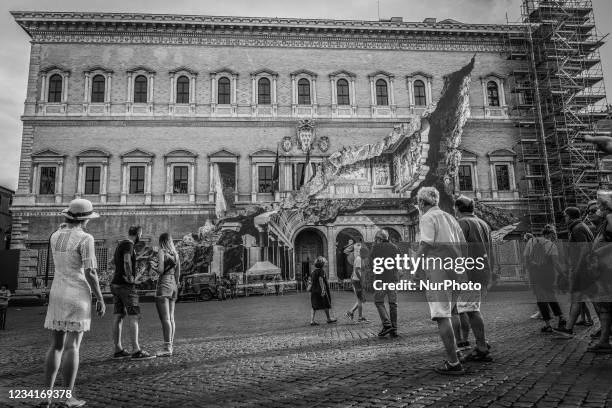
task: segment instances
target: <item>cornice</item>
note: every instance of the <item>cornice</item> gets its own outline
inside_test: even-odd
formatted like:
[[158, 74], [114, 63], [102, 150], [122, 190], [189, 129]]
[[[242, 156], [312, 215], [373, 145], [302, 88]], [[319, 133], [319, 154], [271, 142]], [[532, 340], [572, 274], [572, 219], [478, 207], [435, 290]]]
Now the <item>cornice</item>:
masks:
[[[313, 19], [171, 15], [154, 14], [34, 12], [11, 12], [18, 24], [38, 43], [103, 43], [163, 44], [276, 47], [340, 48], [395, 49], [455, 49], [462, 51], [497, 51], [504, 43], [503, 38], [510, 32], [522, 32], [519, 26], [480, 24], [399, 22]], [[446, 44], [442, 48], [437, 43]]]

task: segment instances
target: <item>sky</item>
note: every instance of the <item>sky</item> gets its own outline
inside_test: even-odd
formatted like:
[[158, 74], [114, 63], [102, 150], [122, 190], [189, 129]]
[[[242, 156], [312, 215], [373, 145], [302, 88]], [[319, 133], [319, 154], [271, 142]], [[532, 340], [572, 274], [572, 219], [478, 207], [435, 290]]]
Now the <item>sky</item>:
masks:
[[[519, 20], [521, 0], [378, 0], [264, 0], [172, 0], [107, 0], [103, 1], [81, 0], [3, 0], [0, 5], [0, 87], [3, 91], [0, 95], [0, 185], [15, 190], [17, 185], [22, 129], [20, 117], [23, 112], [26, 91], [30, 45], [28, 36], [14, 21], [9, 11], [14, 10], [47, 11], [90, 11], [212, 15], [347, 19], [354, 20], [375, 20], [379, 18], [403, 17], [404, 21], [421, 21], [429, 16], [441, 20], [449, 18], [468, 23], [496, 23], [515, 22]], [[605, 34], [612, 32], [612, 0], [592, 0], [599, 32]], [[612, 44], [605, 44], [601, 50], [604, 72], [607, 84], [612, 84]]]

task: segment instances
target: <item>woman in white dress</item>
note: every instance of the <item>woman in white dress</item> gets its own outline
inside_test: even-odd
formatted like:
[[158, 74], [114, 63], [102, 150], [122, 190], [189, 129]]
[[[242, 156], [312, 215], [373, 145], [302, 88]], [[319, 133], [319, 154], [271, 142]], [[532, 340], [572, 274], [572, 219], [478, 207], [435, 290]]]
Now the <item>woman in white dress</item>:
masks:
[[[83, 407], [86, 401], [76, 399], [74, 392], [74, 385], [79, 364], [79, 349], [83, 333], [90, 330], [91, 314], [91, 295], [93, 290], [97, 300], [96, 309], [98, 316], [104, 316], [105, 306], [96, 272], [97, 264], [94, 248], [94, 238], [83, 230], [90, 219], [99, 218], [90, 201], [76, 198], [62, 213], [66, 222], [50, 237], [50, 250], [52, 251], [55, 268], [55, 273], [49, 296], [49, 302], [44, 327], [52, 331], [51, 343], [46, 355], [45, 372], [45, 386], [49, 391], [53, 388], [63, 355], [62, 371], [64, 379], [63, 387], [71, 392], [66, 392], [64, 405], [68, 407]], [[51, 398], [45, 402], [40, 406], [50, 406]]]

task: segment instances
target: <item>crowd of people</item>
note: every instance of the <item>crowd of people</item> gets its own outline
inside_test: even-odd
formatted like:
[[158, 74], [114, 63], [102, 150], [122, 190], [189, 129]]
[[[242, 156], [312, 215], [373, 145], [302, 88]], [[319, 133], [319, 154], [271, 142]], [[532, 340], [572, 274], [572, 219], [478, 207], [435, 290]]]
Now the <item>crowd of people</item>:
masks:
[[[547, 225], [540, 236], [528, 235], [523, 256], [541, 317], [545, 323], [542, 332], [572, 337], [580, 315], [588, 312], [588, 304], [592, 303], [601, 327], [593, 336], [597, 341], [587, 351], [598, 353], [612, 353], [610, 342], [612, 296], [612, 192], [600, 191], [597, 200], [589, 203], [584, 221], [578, 208], [568, 207], [564, 213], [569, 235], [566, 247], [559, 243], [554, 226]], [[414, 257], [468, 257], [485, 259], [484, 268], [460, 273], [440, 267], [420, 269], [412, 277], [416, 281], [442, 282], [451, 279], [458, 282], [470, 281], [481, 284], [479, 290], [457, 291], [450, 289], [425, 291], [431, 319], [437, 323], [438, 332], [445, 351], [445, 361], [434, 371], [448, 375], [466, 374], [465, 361], [488, 362], [493, 360], [486, 336], [484, 319], [480, 310], [481, 303], [491, 285], [495, 262], [490, 226], [474, 214], [474, 200], [464, 196], [458, 197], [454, 204], [454, 216], [439, 207], [440, 193], [433, 187], [422, 187], [417, 194], [417, 203], [420, 214], [420, 242]], [[52, 332], [45, 363], [45, 386], [52, 390], [61, 364], [65, 388], [72, 392], [64, 404], [69, 407], [84, 406], [86, 402], [75, 397], [74, 386], [79, 364], [79, 350], [84, 332], [89, 331], [91, 323], [92, 293], [96, 297], [95, 313], [102, 318], [106, 310], [96, 271], [97, 267], [93, 237], [84, 230], [88, 222], [98, 216], [89, 200], [76, 199], [62, 212], [65, 221], [50, 239], [55, 269], [44, 326]], [[175, 333], [174, 313], [181, 267], [178, 254], [169, 233], [160, 234], [159, 241], [156, 305], [162, 328], [163, 348], [155, 354], [142, 350], [139, 341], [140, 298], [136, 289], [140, 278], [136, 271], [137, 254], [135, 248], [142, 235], [142, 227], [133, 226], [114, 252], [115, 269], [111, 289], [114, 307], [113, 336], [114, 358], [140, 360], [172, 356]], [[332, 314], [331, 293], [325, 270], [326, 258], [319, 256], [307, 283], [312, 305], [311, 325], [316, 325], [316, 311], [323, 310], [330, 325], [338, 321]], [[350, 277], [356, 300], [355, 305], [344, 315], [349, 319], [367, 323], [363, 310], [365, 299], [365, 271], [369, 266], [364, 254], [361, 242], [355, 242], [351, 249], [352, 273]], [[375, 290], [374, 301], [382, 327], [377, 336], [398, 337], [398, 293], [387, 285], [384, 290]], [[379, 230], [369, 253], [369, 259], [394, 257], [400, 252], [385, 230]], [[555, 295], [556, 289], [565, 289], [572, 295], [567, 320]], [[386, 283], [399, 282], [399, 270], [386, 268], [377, 278]], [[3, 325], [7, 298], [4, 288], [0, 291], [0, 316]], [[123, 322], [127, 325], [130, 351], [122, 345]], [[461, 349], [470, 348], [468, 337], [471, 328], [475, 339], [475, 347], [464, 355]], [[551, 325], [551, 310], [557, 321], [556, 328]], [[40, 406], [50, 406], [50, 399]]]

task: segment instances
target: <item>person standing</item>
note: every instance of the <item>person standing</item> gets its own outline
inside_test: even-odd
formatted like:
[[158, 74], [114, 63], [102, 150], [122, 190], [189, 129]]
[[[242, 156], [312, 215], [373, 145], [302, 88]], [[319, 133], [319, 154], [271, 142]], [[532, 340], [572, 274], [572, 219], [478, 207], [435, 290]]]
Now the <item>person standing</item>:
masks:
[[[111, 291], [113, 295], [115, 319], [113, 325], [114, 359], [131, 358], [138, 360], [143, 360], [156, 357], [141, 349], [139, 342], [139, 322], [140, 314], [139, 297], [136, 286], [140, 281], [136, 269], [136, 257], [135, 246], [139, 241], [142, 235], [142, 228], [138, 226], [130, 226], [127, 237], [118, 244], [113, 257], [115, 268], [114, 276], [111, 282]], [[123, 320], [127, 320], [132, 350], [132, 355], [124, 349], [121, 343]]]
[[523, 255], [525, 259], [530, 280], [542, 318], [545, 322], [545, 326], [541, 327], [541, 332], [548, 333], [553, 332], [550, 322], [551, 318], [550, 309], [558, 319], [558, 327], [561, 328], [565, 327], [566, 322], [554, 291], [554, 285], [556, 280], [556, 276], [561, 273], [562, 267], [559, 261], [559, 253], [554, 241], [556, 241], [556, 231], [554, 225], [546, 224], [541, 237], [535, 237], [529, 240], [525, 248]]
[[5, 284], [0, 287], [0, 330], [5, 330], [7, 312], [9, 300], [11, 296], [11, 292], [10, 291]]
[[[63, 404], [69, 407], [82, 407], [87, 403], [75, 397], [74, 386], [79, 365], [79, 351], [84, 332], [89, 331], [91, 322], [91, 303], [92, 291], [96, 298], [96, 313], [102, 318], [106, 309], [97, 274], [97, 261], [95, 255], [94, 238], [83, 230], [89, 221], [99, 217], [89, 200], [75, 199], [70, 203], [68, 208], [62, 211], [65, 221], [49, 240], [55, 268], [54, 277], [49, 294], [49, 300], [44, 327], [52, 331], [51, 343], [46, 355], [45, 364], [45, 389], [53, 389], [63, 356], [62, 371], [64, 379], [63, 386], [70, 391], [71, 395]], [[40, 405], [49, 407], [52, 401], [48, 400]]]
[[[465, 323], [466, 317], [469, 322], [466, 332], [468, 333], [471, 326], [476, 342], [476, 346], [471, 353], [466, 356], [466, 361], [477, 361], [488, 362], [492, 361], [485, 335], [485, 325], [480, 309], [481, 303], [492, 281], [491, 276], [494, 263], [493, 254], [494, 254], [491, 237], [491, 229], [486, 222], [474, 215], [474, 201], [466, 196], [460, 196], [455, 202], [455, 209], [459, 225], [463, 233], [467, 246], [468, 258], [475, 260], [483, 258], [484, 269], [473, 269], [467, 272], [470, 281], [481, 285], [481, 290], [466, 291], [459, 294], [457, 304], [457, 311], [462, 318], [462, 329]], [[464, 337], [467, 342], [467, 334]]]
[[366, 300], [363, 288], [363, 278], [362, 274], [364, 261], [361, 255], [361, 243], [359, 242], [354, 245], [353, 260], [353, 269], [351, 277], [351, 282], [356, 299], [356, 303], [354, 305], [345, 315], [348, 319], [353, 320], [355, 311], [358, 311], [358, 322], [362, 323], [366, 323], [370, 322], [363, 316], [363, 304]]
[[[429, 283], [441, 283], [449, 279], [461, 283], [468, 281], [465, 274], [456, 274], [436, 265], [435, 259], [439, 258], [443, 259], [448, 257], [454, 259], [463, 256], [461, 247], [465, 244], [463, 233], [456, 219], [439, 208], [439, 191], [434, 187], [422, 187], [417, 194], [417, 203], [421, 216], [419, 224], [420, 232], [420, 243], [415, 258], [434, 259], [433, 265], [425, 268], [424, 274]], [[452, 315], [456, 310], [457, 293], [451, 290], [442, 290], [427, 290], [426, 295], [430, 311], [431, 319], [437, 322], [439, 334], [445, 349], [447, 358], [441, 366], [434, 368], [436, 372], [446, 375], [465, 375], [465, 370], [460, 362], [456, 347], [456, 342], [451, 319]], [[424, 271], [420, 270], [417, 279], [422, 277]]]
[[[387, 285], [383, 290], [375, 290], [374, 295], [374, 300], [382, 325], [382, 329], [378, 334], [379, 338], [388, 335], [392, 337], [397, 337], [397, 291], [389, 289]], [[389, 234], [385, 229], [379, 229], [375, 235], [375, 242], [372, 248], [370, 256], [372, 260], [379, 258], [387, 259], [390, 258], [395, 259], [399, 252], [397, 246], [389, 241]], [[399, 280], [399, 273], [395, 266], [391, 268], [385, 268], [379, 278], [383, 284], [387, 283], [397, 283]], [[388, 313], [385, 304], [385, 297], [390, 307]]]
[[175, 305], [178, 295], [178, 290], [177, 283], [180, 279], [180, 260], [171, 236], [167, 233], [162, 233], [159, 238], [158, 269], [159, 276], [156, 291], [156, 305], [159, 317], [161, 322], [164, 342], [163, 350], [156, 354], [160, 357], [171, 356], [173, 353], [173, 343], [175, 335], [175, 321], [174, 317]]
[[610, 343], [610, 337], [612, 329], [612, 237], [612, 191], [604, 191], [602, 190], [597, 193], [598, 215], [602, 220], [599, 226], [593, 242], [592, 257], [596, 258], [598, 264], [596, 267], [597, 279], [597, 286], [598, 290], [593, 299], [593, 303], [599, 316], [601, 328], [598, 340], [594, 345], [587, 348], [587, 351], [602, 354], [612, 354], [612, 346]]
[[566, 326], [552, 329], [559, 333], [570, 337], [574, 335], [573, 328], [584, 308], [588, 311], [586, 304], [589, 294], [593, 295], [592, 289], [595, 289], [595, 282], [590, 282], [587, 271], [587, 259], [594, 237], [591, 231], [585, 223], [581, 221], [579, 208], [574, 207], [567, 207], [564, 212], [564, 218], [569, 231], [568, 262], [570, 282], [570, 287], [571, 303], [569, 317]]
[[319, 324], [315, 321], [315, 315], [317, 310], [323, 310], [327, 316], [327, 324], [336, 323], [337, 319], [330, 317], [331, 301], [331, 295], [326, 275], [323, 267], [327, 264], [327, 260], [323, 256], [319, 256], [315, 261], [315, 268], [311, 275], [311, 304], [312, 308], [310, 325], [314, 326]]

